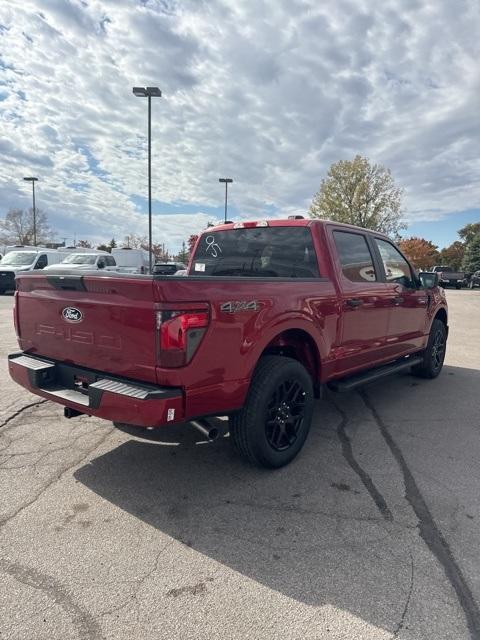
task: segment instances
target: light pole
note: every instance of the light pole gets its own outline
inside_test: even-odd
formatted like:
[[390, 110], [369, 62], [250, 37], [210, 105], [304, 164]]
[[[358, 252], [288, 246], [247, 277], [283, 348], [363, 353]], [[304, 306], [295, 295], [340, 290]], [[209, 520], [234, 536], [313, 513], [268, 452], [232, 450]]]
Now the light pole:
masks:
[[23, 179], [28, 182], [32, 182], [33, 196], [33, 228], [34, 242], [34, 246], [37, 246], [36, 231], [36, 215], [35, 192], [35, 182], [39, 180], [38, 179], [37, 177], [24, 177]]
[[148, 97], [148, 196], [149, 218], [149, 231], [148, 235], [149, 257], [149, 272], [152, 273], [152, 209], [151, 186], [151, 97], [161, 97], [162, 93], [158, 87], [133, 87], [133, 92], [136, 97]]
[[225, 183], [225, 207], [224, 222], [227, 223], [227, 212], [228, 192], [228, 184], [233, 182], [233, 179], [229, 178], [219, 178], [219, 182], [221, 183]]

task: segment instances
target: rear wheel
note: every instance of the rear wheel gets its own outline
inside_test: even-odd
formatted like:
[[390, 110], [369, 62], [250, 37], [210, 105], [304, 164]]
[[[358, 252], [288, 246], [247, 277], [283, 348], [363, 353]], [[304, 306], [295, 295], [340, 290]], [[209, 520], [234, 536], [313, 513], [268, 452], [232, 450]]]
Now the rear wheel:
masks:
[[412, 373], [421, 377], [433, 379], [437, 377], [442, 369], [446, 351], [447, 333], [445, 324], [441, 320], [435, 319], [432, 324], [431, 330], [426, 348], [423, 355], [423, 363], [412, 367]]
[[296, 360], [280, 356], [264, 356], [255, 371], [245, 406], [230, 418], [230, 434], [232, 442], [241, 455], [252, 463], [262, 467], [277, 468], [288, 464], [301, 450], [309, 431], [313, 413], [314, 399], [312, 380], [305, 368]]

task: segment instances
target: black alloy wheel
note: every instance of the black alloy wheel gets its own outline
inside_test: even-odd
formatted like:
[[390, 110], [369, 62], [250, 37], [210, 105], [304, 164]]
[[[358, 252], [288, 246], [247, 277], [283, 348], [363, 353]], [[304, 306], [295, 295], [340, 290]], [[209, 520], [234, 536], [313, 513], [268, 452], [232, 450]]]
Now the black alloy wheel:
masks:
[[260, 467], [279, 468], [289, 463], [300, 451], [307, 437], [312, 419], [314, 403], [313, 385], [311, 376], [302, 364], [294, 359], [282, 356], [269, 355], [261, 358], [255, 370], [244, 407], [229, 417], [230, 440], [239, 453], [250, 462]]
[[433, 379], [438, 376], [442, 369], [446, 352], [447, 334], [447, 330], [445, 325], [440, 319], [435, 319], [432, 324], [427, 346], [423, 353], [423, 362], [412, 367], [412, 373], [421, 377]]
[[432, 367], [434, 370], [438, 370], [442, 367], [445, 355], [446, 345], [446, 337], [445, 332], [440, 328], [438, 328], [435, 333], [434, 336], [431, 353], [432, 361]]
[[277, 451], [284, 451], [290, 447], [296, 442], [298, 434], [301, 429], [304, 420], [306, 392], [300, 381], [294, 379], [284, 381], [275, 389], [268, 407], [268, 415], [265, 427], [265, 431], [268, 442], [273, 449]]

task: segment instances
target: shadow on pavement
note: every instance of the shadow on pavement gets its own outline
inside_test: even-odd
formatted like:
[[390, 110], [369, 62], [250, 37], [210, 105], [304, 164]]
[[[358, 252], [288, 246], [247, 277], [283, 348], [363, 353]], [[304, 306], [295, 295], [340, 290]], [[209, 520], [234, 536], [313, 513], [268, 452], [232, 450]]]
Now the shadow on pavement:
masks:
[[[414, 520], [410, 529], [384, 521], [370, 497], [346, 463], [337, 434], [340, 417], [328, 399], [317, 405], [315, 421], [303, 452], [290, 466], [277, 471], [265, 471], [246, 466], [232, 451], [227, 437], [210, 444], [198, 444], [199, 434], [183, 424], [158, 433], [150, 443], [136, 439], [126, 442], [76, 471], [75, 478], [106, 500], [197, 551], [257, 582], [308, 605], [329, 604], [348, 611], [378, 627], [394, 630], [393, 620], [400, 620], [411, 581], [412, 561], [408, 546], [419, 541]], [[412, 414], [435, 398], [434, 414], [449, 416], [452, 395], [457, 391], [457, 398], [478, 389], [479, 372], [446, 366], [442, 375], [437, 381], [424, 381], [404, 375], [368, 387], [369, 397], [379, 399], [400, 416], [405, 415], [405, 399]], [[398, 426], [390, 421], [393, 436]], [[364, 427], [374, 430], [375, 426], [369, 421]], [[335, 402], [342, 403], [342, 395], [336, 395]]]

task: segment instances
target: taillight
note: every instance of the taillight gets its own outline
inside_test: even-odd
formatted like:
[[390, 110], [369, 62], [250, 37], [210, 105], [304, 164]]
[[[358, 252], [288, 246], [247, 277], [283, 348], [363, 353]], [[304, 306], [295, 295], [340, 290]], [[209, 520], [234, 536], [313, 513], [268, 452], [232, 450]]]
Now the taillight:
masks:
[[180, 367], [188, 364], [197, 350], [204, 335], [209, 322], [209, 313], [207, 309], [181, 309], [179, 310], [163, 310], [157, 312], [156, 323], [158, 334], [158, 357], [160, 366], [167, 367]]

